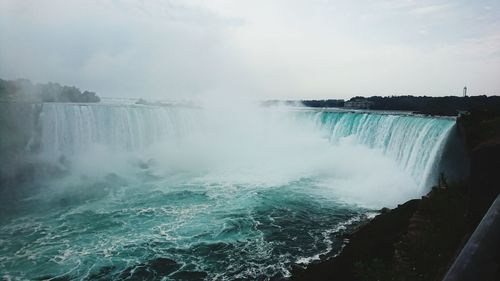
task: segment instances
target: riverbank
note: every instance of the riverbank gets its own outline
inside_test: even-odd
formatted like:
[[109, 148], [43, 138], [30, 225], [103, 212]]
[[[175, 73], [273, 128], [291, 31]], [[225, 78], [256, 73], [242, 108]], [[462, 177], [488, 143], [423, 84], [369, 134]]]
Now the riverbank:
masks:
[[458, 128], [465, 141], [470, 161], [470, 176], [464, 183], [448, 185], [443, 181], [423, 198], [409, 201], [392, 210], [387, 210], [365, 225], [359, 228], [347, 237], [349, 242], [340, 254], [334, 258], [310, 265], [306, 268], [294, 267], [291, 280], [441, 280], [454, 259], [470, 236], [494, 199], [499, 192], [500, 186], [498, 171], [500, 164], [500, 115], [487, 112], [474, 112], [469, 115], [460, 117], [457, 121]]
[[435, 188], [425, 196], [420, 199], [411, 200], [393, 209], [382, 213], [347, 237], [349, 242], [340, 254], [335, 258], [319, 263], [311, 265], [305, 269], [296, 268], [293, 273], [293, 280], [432, 280], [439, 276], [443, 276], [458, 247], [462, 242], [465, 225], [464, 219], [466, 207], [465, 196], [465, 189], [459, 186]]

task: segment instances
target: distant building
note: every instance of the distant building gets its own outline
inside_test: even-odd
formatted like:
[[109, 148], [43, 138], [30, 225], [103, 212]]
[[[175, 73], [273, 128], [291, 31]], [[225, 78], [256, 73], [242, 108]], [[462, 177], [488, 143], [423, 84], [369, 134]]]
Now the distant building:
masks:
[[370, 109], [373, 105], [374, 103], [371, 101], [364, 99], [355, 99], [357, 100], [352, 100], [345, 102], [344, 106], [345, 108], [360, 109]]
[[467, 88], [468, 87], [464, 86], [463, 91], [463, 97], [467, 97]]

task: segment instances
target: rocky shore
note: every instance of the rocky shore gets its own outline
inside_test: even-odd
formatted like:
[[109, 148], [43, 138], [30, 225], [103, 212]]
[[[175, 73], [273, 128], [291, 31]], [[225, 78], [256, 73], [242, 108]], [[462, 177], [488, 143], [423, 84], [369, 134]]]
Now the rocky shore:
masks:
[[[361, 226], [347, 237], [349, 242], [338, 256], [310, 265], [306, 268], [294, 267], [291, 280], [441, 280], [493, 201], [500, 192], [500, 114], [488, 112], [473, 112], [465, 116], [460, 117], [457, 121], [458, 128], [465, 142], [470, 162], [469, 178], [462, 183], [448, 185], [444, 180], [425, 196], [420, 199], [411, 200], [391, 210], [386, 210], [365, 225]], [[496, 280], [500, 280], [500, 256], [496, 262], [497, 272]]]

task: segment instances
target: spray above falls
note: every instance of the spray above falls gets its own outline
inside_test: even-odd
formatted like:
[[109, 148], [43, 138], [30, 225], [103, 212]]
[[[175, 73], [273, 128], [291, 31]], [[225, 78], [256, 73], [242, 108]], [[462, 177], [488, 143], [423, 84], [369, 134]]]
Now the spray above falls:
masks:
[[[236, 107], [221, 109], [162, 106], [118, 105], [71, 105], [69, 104], [43, 104], [40, 117], [41, 131], [41, 154], [53, 159], [71, 159], [73, 173], [93, 176], [89, 163], [105, 163], [109, 171], [118, 174], [130, 174], [125, 167], [133, 159], [152, 164], [147, 167], [157, 176], [185, 171], [193, 173], [193, 179], [240, 184], [276, 186], [304, 178], [313, 178], [328, 190], [338, 191], [354, 202], [371, 206], [392, 205], [414, 196], [421, 196], [436, 179], [436, 166], [447, 135], [454, 123], [452, 119], [434, 118], [407, 115], [329, 111], [293, 110], [281, 108]], [[378, 188], [392, 193], [384, 203], [369, 198]], [[95, 168], [100, 174], [107, 169]], [[113, 163], [113, 159], [121, 163]]]

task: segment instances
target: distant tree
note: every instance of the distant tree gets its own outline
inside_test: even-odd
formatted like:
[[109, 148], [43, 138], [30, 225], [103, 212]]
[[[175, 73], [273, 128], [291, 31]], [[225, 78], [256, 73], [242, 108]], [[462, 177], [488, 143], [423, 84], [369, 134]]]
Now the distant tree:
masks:
[[82, 96], [82, 101], [80, 102], [100, 102], [100, 99], [95, 92], [88, 91], [84, 91], [81, 96]]
[[61, 86], [60, 84], [51, 82], [44, 84], [34, 84], [30, 81], [26, 79], [8, 80], [4, 80], [0, 79], [0, 101], [32, 102], [81, 102], [85, 103], [90, 102], [99, 102], [100, 100], [96, 93], [88, 91], [81, 92], [78, 88], [71, 86]]
[[[347, 101], [349, 102], [356, 101], [370, 101], [370, 109], [381, 110], [400, 110], [409, 111], [422, 114], [435, 115], [457, 115], [462, 111], [481, 111], [500, 112], [500, 96], [472, 96], [464, 97], [452, 96], [438, 97], [420, 96], [403, 95], [399, 96], [387, 96], [389, 97], [376, 96], [368, 97], [356, 96]], [[306, 106], [311, 107], [344, 107], [344, 100], [305, 100], [301, 102]]]

